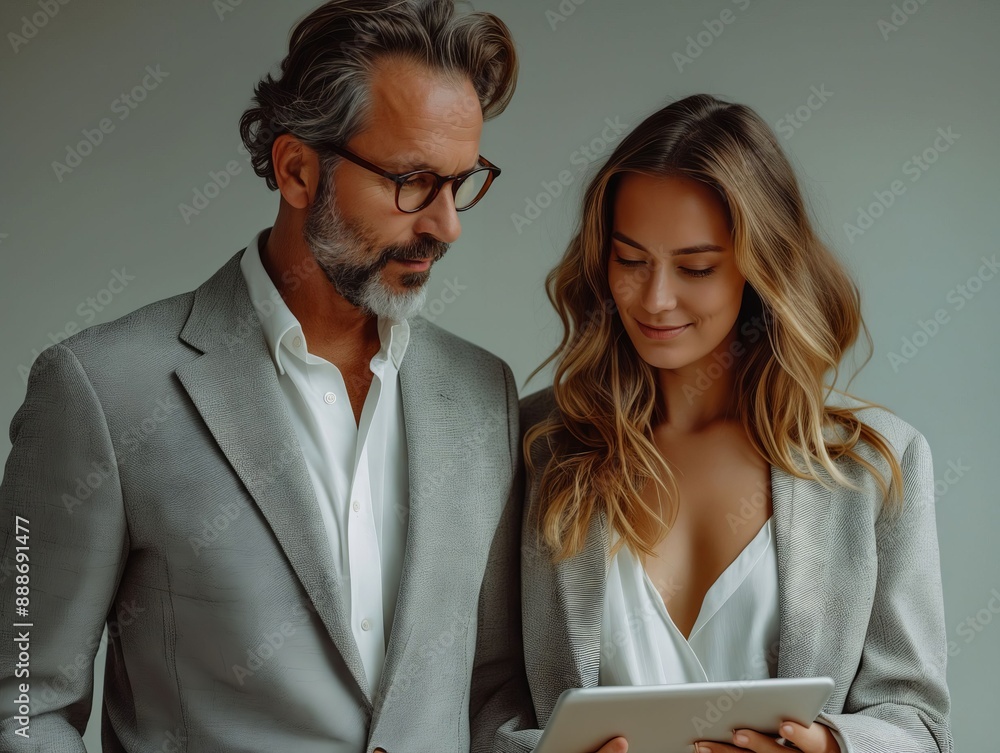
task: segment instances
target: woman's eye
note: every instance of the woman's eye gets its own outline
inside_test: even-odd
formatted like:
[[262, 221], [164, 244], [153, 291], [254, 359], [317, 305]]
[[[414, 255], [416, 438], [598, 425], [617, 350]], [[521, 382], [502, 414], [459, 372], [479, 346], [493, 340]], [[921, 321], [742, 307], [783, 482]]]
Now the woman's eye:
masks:
[[715, 267], [711, 267], [703, 269], [694, 269], [681, 267], [680, 270], [691, 277], [696, 277], [700, 278], [709, 276], [715, 271]]
[[616, 254], [614, 260], [619, 264], [626, 267], [636, 267], [642, 265], [644, 262], [640, 260], [632, 260], [626, 259], [621, 257]]

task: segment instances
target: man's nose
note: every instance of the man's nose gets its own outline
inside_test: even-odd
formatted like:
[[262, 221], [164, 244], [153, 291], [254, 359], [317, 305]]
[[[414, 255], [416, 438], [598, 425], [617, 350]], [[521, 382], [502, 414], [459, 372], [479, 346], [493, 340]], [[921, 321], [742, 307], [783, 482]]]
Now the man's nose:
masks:
[[413, 228], [417, 235], [426, 234], [446, 243], [453, 243], [461, 235], [461, 224], [455, 207], [454, 196], [451, 189], [451, 183], [443, 187], [430, 205], [419, 212], [420, 216]]

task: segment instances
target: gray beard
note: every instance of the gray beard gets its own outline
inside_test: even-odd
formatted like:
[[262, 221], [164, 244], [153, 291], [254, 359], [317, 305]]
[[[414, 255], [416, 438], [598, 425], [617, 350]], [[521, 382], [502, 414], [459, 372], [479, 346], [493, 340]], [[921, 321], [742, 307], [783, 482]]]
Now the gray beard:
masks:
[[317, 263], [337, 292], [353, 305], [368, 314], [397, 321], [412, 318], [423, 308], [427, 293], [425, 285], [431, 270], [407, 274], [400, 278], [405, 290], [401, 292], [395, 290], [384, 281], [382, 271], [391, 259], [409, 260], [429, 258], [434, 262], [441, 258], [448, 249], [448, 244], [424, 236], [407, 245], [396, 244], [380, 248], [371, 239], [376, 235], [370, 226], [346, 221], [335, 207], [332, 184], [321, 185], [313, 204], [309, 207], [303, 233]]

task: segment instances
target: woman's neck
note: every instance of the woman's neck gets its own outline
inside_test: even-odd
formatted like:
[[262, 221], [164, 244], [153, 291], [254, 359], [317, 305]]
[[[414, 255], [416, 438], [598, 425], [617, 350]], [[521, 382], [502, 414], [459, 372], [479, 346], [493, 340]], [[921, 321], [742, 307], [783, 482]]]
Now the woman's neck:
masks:
[[732, 355], [736, 335], [734, 331], [714, 351], [698, 361], [679, 369], [659, 369], [658, 374], [658, 388], [664, 411], [665, 419], [659, 427], [673, 432], [688, 433], [697, 432], [717, 422], [730, 420], [735, 417], [735, 397], [737, 358]]

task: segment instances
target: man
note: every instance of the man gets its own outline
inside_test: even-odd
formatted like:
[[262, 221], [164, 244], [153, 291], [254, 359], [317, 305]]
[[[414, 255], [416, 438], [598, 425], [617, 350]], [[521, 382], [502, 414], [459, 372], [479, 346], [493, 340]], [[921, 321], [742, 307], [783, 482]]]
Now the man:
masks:
[[0, 750], [79, 752], [91, 704], [93, 661], [105, 623], [109, 632], [102, 726], [104, 751], [412, 752], [490, 748], [494, 721], [525, 713], [517, 583], [519, 500], [517, 397], [511, 371], [501, 360], [415, 316], [422, 306], [429, 270], [461, 233], [458, 212], [478, 202], [498, 172], [478, 151], [483, 121], [503, 111], [513, 92], [518, 64], [506, 25], [488, 13], [455, 18], [452, 1], [331, 0], [296, 25], [279, 80], [267, 75], [239, 125], [256, 172], [281, 194], [277, 219], [195, 291], [150, 304], [114, 322], [90, 328], [52, 347], [33, 364], [26, 399], [10, 425], [13, 445], [0, 490], [3, 561], [26, 565], [0, 586], [5, 618], [0, 628]]

